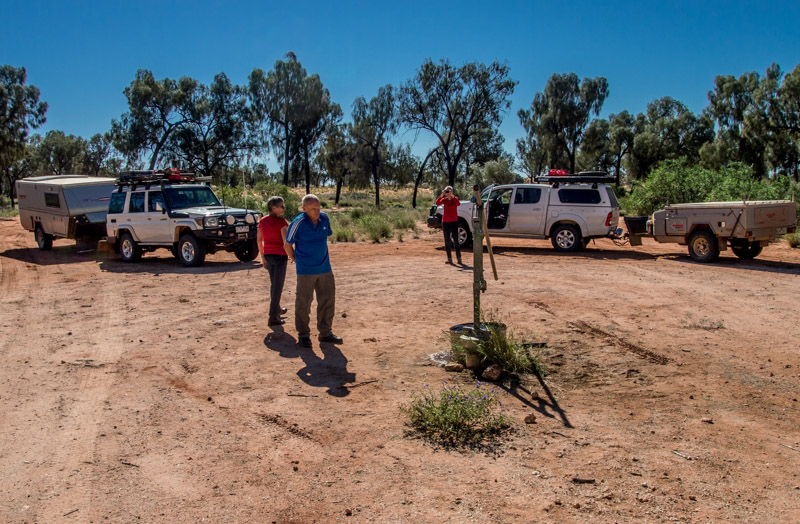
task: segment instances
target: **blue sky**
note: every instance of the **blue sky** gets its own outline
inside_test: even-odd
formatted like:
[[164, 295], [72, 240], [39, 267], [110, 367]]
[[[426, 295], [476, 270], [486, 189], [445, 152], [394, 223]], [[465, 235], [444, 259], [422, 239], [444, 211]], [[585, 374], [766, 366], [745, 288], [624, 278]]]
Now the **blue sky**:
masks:
[[[715, 76], [757, 71], [762, 74], [772, 62], [789, 72], [800, 63], [800, 1], [688, 1], [634, 2], [560, 1], [416, 1], [389, 3], [362, 1], [144, 1], [126, 2], [5, 0], [0, 7], [0, 64], [27, 67], [29, 83], [37, 86], [49, 107], [46, 124], [39, 132], [55, 129], [86, 137], [109, 130], [111, 120], [127, 110], [123, 90], [140, 68], [152, 70], [156, 78], [190, 76], [208, 84], [218, 72], [225, 72], [233, 82], [244, 84], [253, 68], [269, 69], [289, 51], [293, 51], [309, 73], [317, 73], [348, 118], [356, 96], [372, 97], [383, 84], [399, 85], [411, 77], [426, 58], [448, 58], [452, 63], [506, 61], [518, 83], [501, 130], [506, 138], [506, 149], [513, 153], [515, 140], [523, 134], [516, 113], [527, 106], [553, 73], [575, 72], [580, 78], [605, 76], [611, 91], [601, 115], [627, 110], [642, 113], [650, 101], [669, 94], [699, 113], [705, 106]], [[421, 136], [414, 150], [420, 155], [428, 139]], [[399, 142], [414, 142], [413, 132], [397, 136]]]

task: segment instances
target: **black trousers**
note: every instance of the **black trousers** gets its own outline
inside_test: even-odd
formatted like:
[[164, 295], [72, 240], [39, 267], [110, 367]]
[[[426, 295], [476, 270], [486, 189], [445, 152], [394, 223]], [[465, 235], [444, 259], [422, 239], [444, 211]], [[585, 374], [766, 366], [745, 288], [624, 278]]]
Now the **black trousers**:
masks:
[[451, 249], [451, 243], [455, 248], [456, 256], [459, 261], [461, 260], [461, 254], [458, 239], [458, 222], [442, 222], [442, 228], [444, 236], [445, 247], [448, 260], [452, 260]]
[[268, 254], [264, 256], [265, 266], [269, 274], [271, 283], [270, 295], [269, 318], [271, 320], [280, 318], [280, 302], [285, 280], [288, 260], [288, 256], [284, 255], [272, 255]]

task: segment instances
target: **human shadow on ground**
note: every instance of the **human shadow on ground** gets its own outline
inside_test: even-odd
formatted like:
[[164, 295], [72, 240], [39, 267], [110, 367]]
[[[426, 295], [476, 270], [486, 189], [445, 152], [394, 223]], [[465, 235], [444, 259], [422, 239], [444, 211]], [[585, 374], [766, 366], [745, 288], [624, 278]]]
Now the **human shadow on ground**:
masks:
[[277, 351], [280, 356], [286, 358], [300, 358], [305, 366], [297, 371], [298, 377], [310, 386], [327, 388], [327, 394], [336, 397], [344, 397], [350, 394], [346, 384], [355, 382], [357, 374], [347, 371], [348, 360], [336, 345], [329, 343], [318, 343], [323, 358], [319, 357], [313, 348], [307, 348], [299, 346], [296, 339], [284, 331], [283, 327], [274, 325], [264, 339], [265, 346], [271, 350]]
[[557, 417], [561, 419], [562, 423], [565, 428], [572, 428], [574, 427], [548, 387], [540, 373], [536, 372], [534, 373], [547, 397], [546, 399], [538, 397], [535, 404], [520, 394], [520, 390], [526, 393], [529, 399], [532, 392], [517, 382], [513, 382], [509, 385], [499, 383], [499, 387], [529, 407], [546, 417], [555, 419]]

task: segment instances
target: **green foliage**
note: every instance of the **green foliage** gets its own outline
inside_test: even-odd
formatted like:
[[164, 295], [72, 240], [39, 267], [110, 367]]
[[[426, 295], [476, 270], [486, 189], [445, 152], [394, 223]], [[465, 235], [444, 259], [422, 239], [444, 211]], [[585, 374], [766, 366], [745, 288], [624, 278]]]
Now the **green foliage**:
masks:
[[504, 329], [498, 329], [490, 324], [490, 334], [489, 339], [478, 344], [477, 351], [483, 358], [485, 362], [498, 365], [510, 374], [518, 375], [532, 373], [543, 376], [547, 373], [541, 362], [541, 351], [533, 352], [516, 339]]
[[474, 445], [500, 436], [511, 428], [511, 420], [503, 411], [502, 405], [497, 398], [497, 390], [479, 381], [474, 388], [467, 388], [444, 381], [441, 390], [437, 392], [431, 391], [426, 384], [426, 389], [421, 395], [414, 394], [409, 404], [401, 408], [408, 418], [409, 425], [427, 439], [447, 445]]
[[427, 58], [414, 77], [400, 87], [399, 98], [400, 121], [410, 128], [429, 131], [438, 138], [444, 170], [448, 174], [448, 185], [454, 185], [458, 166], [464, 159], [464, 152], [469, 150], [486, 128], [496, 129], [502, 121], [503, 114], [510, 106], [510, 98], [517, 83], [509, 78], [510, 70], [508, 66], [495, 61], [488, 65], [481, 63], [468, 63], [460, 67], [455, 67], [447, 59], [436, 63]]
[[759, 180], [755, 178], [750, 167], [737, 163], [732, 164], [718, 171], [714, 171], [695, 165], [690, 165], [686, 158], [662, 162], [649, 176], [646, 183], [634, 186], [629, 197], [621, 199], [623, 208], [628, 215], [645, 216], [669, 204], [694, 202], [785, 199], [790, 199], [793, 192], [797, 192], [798, 185], [785, 176], [777, 176], [773, 179]]
[[792, 248], [796, 248], [800, 247], [800, 232], [797, 232], [785, 235], [781, 238]]
[[509, 160], [505, 158], [498, 159], [500, 160], [486, 162], [483, 166], [475, 166], [471, 167], [472, 179], [470, 186], [476, 184], [483, 188], [491, 184], [508, 184], [522, 181], [520, 176], [512, 172]]
[[542, 353], [540, 349], [534, 350], [517, 340], [513, 334], [509, 333], [504, 324], [491, 320], [483, 323], [483, 328], [489, 331], [488, 339], [474, 343], [461, 338], [461, 334], [450, 332], [451, 359], [455, 362], [465, 364], [467, 353], [478, 353], [482, 358], [482, 363], [486, 365], [497, 364], [507, 372], [517, 376], [531, 373], [543, 376], [548, 374], [542, 362]]
[[301, 198], [296, 194], [290, 191], [288, 187], [272, 182], [259, 182], [254, 188], [248, 189], [246, 195], [242, 187], [236, 187], [222, 186], [214, 189], [216, 194], [227, 206], [243, 208], [254, 209], [258, 210], [265, 214], [268, 214], [267, 201], [272, 196], [280, 196], [284, 198], [285, 204], [285, 211], [284, 218], [290, 221], [300, 212]]
[[[589, 123], [591, 114], [598, 115], [609, 92], [608, 81], [603, 77], [581, 79], [574, 73], [568, 74], [555, 74], [550, 77], [543, 92], [535, 95], [529, 110], [519, 110], [518, 116], [528, 136], [528, 146], [535, 144], [547, 153], [547, 163], [551, 168], [560, 167], [569, 169], [571, 173], [575, 173], [576, 161], [582, 137]], [[522, 142], [523, 148], [529, 157], [531, 152]], [[534, 170], [528, 167], [529, 172]]]
[[349, 215], [345, 213], [334, 213], [329, 215], [331, 226], [333, 232], [332, 239], [335, 242], [355, 242], [357, 239], [353, 225], [353, 221]]
[[387, 239], [392, 237], [392, 228], [390, 223], [384, 216], [377, 214], [370, 214], [359, 217], [358, 222], [359, 226], [373, 242], [379, 242], [383, 239]]

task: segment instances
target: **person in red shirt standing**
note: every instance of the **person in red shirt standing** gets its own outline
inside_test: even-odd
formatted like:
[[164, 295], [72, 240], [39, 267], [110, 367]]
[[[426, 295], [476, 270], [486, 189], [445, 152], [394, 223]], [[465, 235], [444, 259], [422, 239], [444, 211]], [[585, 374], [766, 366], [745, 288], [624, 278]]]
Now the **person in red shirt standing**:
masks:
[[281, 325], [286, 322], [280, 315], [286, 313], [287, 309], [280, 306], [280, 301], [285, 280], [288, 256], [284, 248], [284, 241], [289, 224], [283, 216], [285, 212], [285, 204], [283, 198], [278, 196], [273, 196], [268, 199], [267, 205], [269, 214], [263, 217], [258, 224], [257, 241], [261, 255], [264, 268], [268, 271], [271, 283], [268, 326]]
[[436, 201], [436, 205], [443, 205], [442, 227], [444, 235], [444, 239], [447, 256], [447, 263], [452, 265], [451, 244], [455, 246], [455, 250], [458, 264], [462, 265], [461, 253], [458, 238], [458, 219], [457, 210], [460, 203], [458, 197], [454, 195], [452, 186], [446, 186]]

